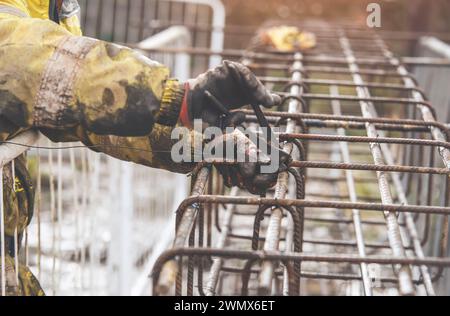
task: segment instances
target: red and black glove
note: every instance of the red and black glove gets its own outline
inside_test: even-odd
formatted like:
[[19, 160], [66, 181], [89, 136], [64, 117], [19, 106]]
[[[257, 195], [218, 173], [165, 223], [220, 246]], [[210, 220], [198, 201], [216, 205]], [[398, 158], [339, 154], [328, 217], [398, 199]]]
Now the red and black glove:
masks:
[[[206, 126], [213, 126], [222, 127], [220, 123], [220, 117], [223, 115], [205, 94], [206, 91], [210, 92], [228, 111], [240, 108], [247, 105], [261, 105], [265, 107], [271, 107], [277, 105], [281, 102], [281, 98], [277, 95], [271, 93], [265, 87], [248, 68], [239, 63], [228, 61], [224, 61], [221, 65], [201, 75], [195, 79], [189, 80], [185, 85], [186, 93], [181, 112], [180, 118], [184, 126], [191, 126], [193, 119], [202, 119]], [[230, 124], [235, 126], [241, 124], [245, 117], [236, 113], [231, 115], [228, 119]]]
[[[224, 108], [226, 112], [237, 109], [247, 105], [261, 105], [265, 107], [271, 107], [277, 105], [281, 102], [280, 96], [271, 93], [256, 77], [248, 68], [239, 63], [224, 61], [223, 64], [201, 75], [195, 79], [189, 80], [185, 85], [185, 95], [180, 116], [181, 123], [188, 127], [192, 127], [192, 120], [201, 119], [204, 127], [213, 126], [222, 128], [221, 118], [225, 112], [219, 110], [206, 95], [206, 91], [213, 95]], [[271, 158], [278, 153], [277, 158], [279, 162], [278, 170], [272, 173], [261, 173], [261, 164], [271, 164], [270, 157], [263, 157], [256, 146], [243, 134], [236, 130], [231, 134], [227, 134], [212, 141], [209, 146], [223, 145], [230, 140], [234, 142], [234, 152], [245, 153], [245, 161], [237, 161], [233, 164], [226, 164], [218, 165], [217, 168], [222, 175], [227, 186], [238, 186], [254, 194], [262, 194], [269, 188], [275, 185], [279, 173], [288, 163], [290, 157], [277, 148], [272, 148]], [[225, 126], [239, 126], [246, 117], [238, 112], [228, 114]]]

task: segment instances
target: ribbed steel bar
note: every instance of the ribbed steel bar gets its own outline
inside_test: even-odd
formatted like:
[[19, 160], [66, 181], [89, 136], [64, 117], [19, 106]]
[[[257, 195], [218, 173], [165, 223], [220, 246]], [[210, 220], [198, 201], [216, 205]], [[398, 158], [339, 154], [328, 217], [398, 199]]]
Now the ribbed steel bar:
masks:
[[388, 256], [372, 256], [360, 257], [359, 255], [345, 254], [328, 254], [306, 253], [288, 253], [276, 251], [253, 251], [207, 248], [174, 248], [163, 253], [154, 266], [153, 273], [155, 280], [159, 279], [161, 268], [170, 260], [177, 256], [211, 256], [227, 258], [233, 258], [242, 260], [277, 261], [300, 261], [317, 262], [340, 263], [358, 264], [365, 263], [373, 263], [383, 265], [417, 265], [415, 266], [425, 265], [437, 267], [450, 267], [450, 259], [446, 258], [428, 257], [424, 259], [403, 257], [403, 258]]
[[[354, 226], [357, 246], [359, 255], [362, 257], [366, 257], [366, 246], [365, 244], [360, 212], [358, 209], [352, 209], [352, 215]], [[365, 263], [361, 263], [360, 267], [363, 286], [365, 295], [368, 296], [373, 296], [372, 284], [367, 264]], [[351, 202], [357, 202], [358, 200], [353, 172], [350, 170], [346, 170], [345, 173], [347, 188]], [[344, 142], [340, 142], [339, 145], [341, 155], [343, 163], [350, 163], [350, 152], [348, 144]], [[331, 104], [334, 115], [342, 115], [341, 106], [339, 100], [333, 100]], [[330, 95], [335, 96], [339, 96], [339, 88], [335, 86], [330, 86]], [[340, 127], [337, 131], [339, 135], [346, 136], [346, 130]]]
[[[307, 279], [318, 279], [329, 280], [352, 281], [357, 281], [361, 280], [361, 276], [356, 274], [332, 273], [324, 273], [308, 271], [301, 273], [301, 277]], [[224, 267], [223, 271], [231, 273], [243, 274], [243, 270], [238, 268]], [[395, 278], [391, 278], [381, 277], [380, 280], [383, 283], [396, 283], [399, 281]], [[257, 269], [252, 269], [249, 273], [255, 274], [259, 274], [261, 270]], [[423, 282], [419, 280], [414, 280], [414, 284], [419, 285]], [[276, 274], [280, 274], [280, 272], [276, 272]]]
[[[396, 67], [397, 72], [402, 75], [408, 72], [402, 64], [400, 60], [394, 56], [392, 52], [389, 51], [388, 47], [384, 44], [383, 40], [378, 37], [376, 40], [377, 45], [379, 46], [383, 53], [384, 57], [388, 58], [392, 65]], [[441, 255], [445, 255], [445, 249], [447, 249], [449, 234], [449, 216], [445, 216], [441, 224]], [[447, 169], [450, 169], [450, 151], [448, 147], [439, 147], [439, 153], [443, 162]], [[418, 105], [424, 121], [431, 122], [435, 122], [436, 119], [434, 114], [429, 108]], [[435, 140], [445, 140], [447, 135], [444, 135], [440, 129], [432, 128], [431, 131], [432, 135]], [[444, 183], [444, 203], [449, 203], [449, 181], [450, 175], [448, 175]], [[415, 87], [416, 85], [414, 81], [404, 77], [403, 82], [406, 87]], [[423, 99], [423, 95], [413, 92], [412, 93], [413, 100], [422, 101]], [[440, 270], [438, 274], [442, 274], [443, 270]], [[423, 252], [418, 254], [423, 256]], [[422, 267], [423, 271], [427, 267]]]
[[[278, 250], [280, 234], [281, 222], [283, 215], [283, 210], [278, 207], [272, 208], [266, 235], [266, 240], [264, 244], [264, 251], [271, 251]], [[259, 278], [258, 293], [261, 295], [267, 295], [271, 293], [272, 286], [275, 267], [274, 266], [274, 262], [263, 262]], [[275, 191], [274, 199], [282, 199], [286, 196], [288, 188], [289, 176], [288, 172], [282, 172], [279, 176]], [[292, 77], [292, 82], [300, 82], [302, 78], [302, 71], [303, 66], [301, 61], [302, 55], [301, 53], [297, 53], [293, 56], [295, 61], [292, 67], [293, 72]], [[302, 106], [300, 101], [296, 100], [290, 100], [288, 112], [291, 113], [296, 113], [301, 112]], [[301, 97], [303, 93], [303, 87], [300, 84], [291, 86], [290, 93], [298, 97]], [[298, 129], [296, 120], [288, 120], [286, 127], [286, 132], [289, 133], [294, 132]], [[283, 147], [284, 152], [292, 153], [294, 147], [292, 143], [286, 143]]]
[[[400, 230], [396, 213], [385, 211], [388, 238], [391, 245], [393, 256], [402, 258], [406, 257], [406, 252]], [[340, 37], [340, 43], [345, 56], [347, 57], [349, 69], [356, 84], [365, 82], [359, 72], [359, 67], [355, 62], [355, 58], [350, 42], [343, 31]], [[411, 268], [407, 265], [403, 265], [398, 272], [399, 284], [399, 290], [402, 295], [415, 295], [415, 290], [414, 285], [412, 281]], [[379, 181], [379, 188], [383, 204], [392, 204], [393, 200], [387, 176], [385, 172], [377, 172], [377, 176]], [[379, 143], [371, 143], [370, 146], [375, 165], [385, 165], [381, 148]], [[360, 101], [361, 110], [363, 117], [373, 117], [372, 112], [373, 104], [366, 101]], [[370, 93], [368, 89], [360, 87], [356, 88], [358, 97], [363, 98], [370, 98]], [[378, 133], [374, 125], [367, 123], [367, 133], [369, 137], [378, 137]]]
[[425, 146], [438, 147], [450, 149], [450, 143], [445, 141], [431, 140], [416, 139], [410, 138], [377, 137], [355, 136], [350, 136], [342, 135], [338, 136], [332, 135], [307, 134], [293, 133], [291, 134], [287, 133], [280, 133], [279, 136], [281, 140], [288, 140], [297, 139], [315, 141], [336, 142], [359, 143], [369, 143], [392, 144], [415, 145]]
[[374, 203], [364, 203], [360, 202], [356, 203], [338, 201], [320, 200], [279, 199], [274, 198], [248, 197], [235, 197], [219, 195], [201, 195], [190, 197], [184, 200], [177, 211], [182, 214], [187, 207], [196, 203], [215, 204], [258, 205], [256, 206], [290, 207], [296, 206], [314, 209], [357, 209], [378, 212], [394, 212], [401, 213], [405, 212], [444, 215], [450, 215], [450, 207], [410, 205]]
[[[220, 234], [218, 242], [217, 240], [216, 248], [223, 248], [226, 246], [227, 240], [231, 233], [231, 227], [233, 216], [237, 205], [228, 205], [225, 211], [221, 228], [222, 228], [222, 232]], [[213, 259], [213, 262], [209, 273], [209, 277], [208, 282], [205, 288], [205, 292], [207, 296], [213, 296], [216, 292], [216, 288], [218, 284], [221, 270], [224, 262], [222, 258], [218, 257]], [[235, 197], [238, 193], [238, 189], [234, 187], [230, 195]]]
[[[444, 138], [443, 140], [448, 142], [450, 135], [449, 128], [445, 124], [438, 122], [434, 120], [430, 121], [415, 120], [409, 119], [402, 119], [380, 118], [355, 116], [351, 116], [347, 115], [343, 116], [325, 114], [309, 113], [297, 113], [295, 114], [283, 112], [268, 111], [264, 111], [264, 113], [267, 117], [271, 117], [288, 118], [300, 120], [305, 119], [317, 119], [327, 121], [336, 121], [353, 122], [388, 124], [401, 125], [422, 126], [431, 128], [432, 127], [438, 129], [442, 134]], [[252, 114], [252, 112], [247, 110], [246, 112], [245, 110], [241, 113], [248, 114]]]
[[[404, 213], [402, 214], [405, 218], [406, 224], [406, 228], [410, 237], [412, 241], [415, 253], [418, 258], [425, 258], [424, 252], [422, 248], [422, 244], [418, 235], [413, 216], [409, 213]], [[408, 201], [405, 192], [403, 188], [402, 182], [398, 173], [392, 173], [391, 175], [397, 196], [400, 202], [404, 205], [408, 205]], [[435, 295], [435, 291], [433, 287], [432, 280], [428, 267], [424, 266], [420, 266], [420, 270], [422, 278], [424, 283], [425, 289], [428, 295]], [[386, 143], [382, 143], [381, 147], [384, 157], [387, 163], [392, 164], [395, 160], [392, 152], [389, 147]], [[374, 114], [377, 114], [376, 109], [372, 109]], [[380, 131], [380, 136], [383, 137], [384, 133]]]
[[[350, 164], [334, 162], [308, 161], [295, 161], [295, 160], [289, 163], [290, 167], [300, 168], [329, 169], [339, 169], [356, 170], [367, 171], [390, 172], [418, 173], [421, 174], [432, 174], [449, 175], [450, 171], [446, 168], [422, 167], [395, 165], [376, 164], [358, 163], [350, 163]], [[222, 165], [236, 165], [235, 160], [217, 159], [208, 159], [199, 166], [211, 164], [217, 166]]]
[[[399, 75], [403, 76], [403, 80], [405, 87], [410, 88], [416, 87], [415, 82], [407, 77], [408, 72], [399, 59], [394, 57], [394, 55], [388, 49], [379, 37], [376, 41], [383, 51], [384, 56], [389, 59], [391, 63], [396, 69]], [[433, 114], [428, 107], [421, 105], [420, 102], [424, 102], [423, 95], [416, 92], [412, 92], [413, 101], [417, 102], [419, 108], [422, 114], [424, 121], [429, 122], [435, 122], [436, 120]], [[450, 169], [450, 150], [447, 148], [441, 148], [439, 151], [440, 154], [446, 167]], [[446, 138], [442, 131], [433, 127], [432, 132], [434, 139], [439, 140], [445, 140]]]
[[[183, 247], [185, 244], [191, 232], [197, 216], [199, 207], [197, 203], [192, 203], [183, 213], [177, 217], [176, 232], [176, 236], [172, 247]], [[178, 268], [178, 263], [174, 261], [170, 261], [165, 266], [162, 272], [160, 280], [155, 289], [155, 294], [168, 294], [175, 279], [180, 272]], [[203, 167], [197, 174], [195, 183], [192, 192], [193, 196], [200, 196], [204, 192], [207, 181], [210, 174], [210, 167]]]

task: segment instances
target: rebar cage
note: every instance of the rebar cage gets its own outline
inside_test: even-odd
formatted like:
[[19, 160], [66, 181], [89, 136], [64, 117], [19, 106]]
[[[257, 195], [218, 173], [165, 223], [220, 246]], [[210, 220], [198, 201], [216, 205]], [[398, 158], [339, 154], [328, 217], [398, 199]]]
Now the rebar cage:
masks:
[[[253, 70], [267, 87], [283, 96], [283, 105], [265, 112], [269, 122], [281, 129], [280, 140], [294, 160], [287, 172], [280, 174], [278, 184], [263, 197], [251, 196], [242, 190], [225, 188], [215, 169], [207, 165], [197, 171], [192, 180], [192, 194], [177, 209], [175, 244], [154, 262], [171, 237], [168, 230], [174, 205], [183, 195], [183, 178], [130, 165], [81, 149], [59, 150], [67, 145], [53, 145], [58, 151], [34, 150], [29, 153], [31, 170], [38, 190], [34, 221], [26, 233], [20, 261], [26, 262], [41, 280], [48, 294], [127, 294], [228, 295], [235, 294], [312, 295], [379, 295], [383, 294], [420, 295], [448, 294], [448, 272], [449, 158], [448, 125], [440, 123], [448, 106], [438, 100], [448, 100], [448, 90], [436, 88], [448, 77], [448, 55], [427, 55], [423, 58], [396, 57], [387, 42], [396, 46], [401, 39], [416, 40], [417, 34], [373, 32], [364, 27], [318, 22], [304, 23], [284, 22], [316, 33], [318, 40], [317, 48], [306, 52], [280, 53], [269, 49], [211, 50], [214, 33], [224, 34], [226, 41], [244, 43], [255, 34], [255, 28], [227, 25], [225, 29], [212, 25], [214, 13], [209, 6], [166, 0], [90, 0], [80, 2], [83, 9], [81, 16], [86, 35], [128, 45], [169, 66], [177, 77], [180, 61], [188, 61], [190, 77], [206, 71], [216, 56], [241, 61]], [[189, 37], [183, 35], [162, 47], [142, 48], [138, 43], [174, 25], [181, 25], [188, 30]], [[149, 292], [148, 271], [153, 265], [153, 288]], [[248, 126], [256, 123], [253, 112], [248, 111]], [[422, 71], [431, 69], [440, 74], [432, 78]], [[431, 94], [429, 101], [421, 87]], [[152, 184], [156, 177], [159, 185], [157, 189]]]
[[[224, 188], [219, 177], [209, 165], [197, 170], [191, 196], [178, 207], [176, 236], [173, 248], [162, 254], [153, 269], [153, 294], [202, 295], [307, 295], [315, 294], [354, 295], [435, 295], [437, 284], [450, 265], [447, 255], [448, 235], [450, 157], [449, 130], [447, 125], [439, 123], [434, 109], [410, 72], [412, 66], [425, 65], [429, 67], [448, 66], [448, 62], [431, 58], [413, 59], [396, 57], [379, 34], [360, 27], [316, 22], [295, 25], [315, 33], [318, 41], [317, 47], [307, 52], [281, 53], [265, 49], [223, 52], [228, 57], [238, 59], [255, 72], [266, 86], [283, 96], [282, 106], [265, 113], [269, 121], [283, 130], [278, 136], [285, 150], [292, 153], [294, 161], [287, 172], [281, 173], [275, 188], [262, 197], [256, 197], [235, 188], [231, 190]], [[257, 121], [252, 112], [247, 111], [249, 125]], [[428, 250], [434, 236], [440, 240]]]

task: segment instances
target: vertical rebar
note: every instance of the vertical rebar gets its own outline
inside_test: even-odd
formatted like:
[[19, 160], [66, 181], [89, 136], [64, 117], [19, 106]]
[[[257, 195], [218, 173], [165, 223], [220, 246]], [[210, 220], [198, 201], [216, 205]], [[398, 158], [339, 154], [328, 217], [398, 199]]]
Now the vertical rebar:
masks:
[[[228, 205], [224, 213], [222, 220], [222, 231], [216, 244], [216, 248], [221, 249], [225, 247], [227, 242], [227, 239], [232, 230], [231, 224], [236, 207], [236, 205]], [[205, 288], [205, 292], [207, 296], [211, 296], [215, 295], [216, 288], [218, 283], [223, 263], [223, 258], [214, 258], [210, 271], [208, 282]], [[230, 196], [237, 196], [238, 192], [238, 188], [236, 187], [231, 190]]]
[[[264, 246], [264, 251], [273, 251], [278, 250], [281, 230], [281, 221], [283, 217], [283, 210], [280, 208], [273, 208], [269, 221]], [[259, 276], [259, 280], [258, 295], [269, 295], [271, 292], [275, 267], [273, 262], [262, 262], [261, 272]], [[303, 87], [301, 84], [303, 66], [301, 61], [303, 56], [300, 52], [294, 55], [294, 63], [292, 69], [292, 82], [293, 84], [290, 90], [291, 94], [300, 98], [303, 93]], [[277, 199], [284, 199], [288, 190], [289, 174], [288, 172], [283, 172], [279, 174], [274, 197]], [[300, 113], [302, 108], [300, 100], [290, 100], [288, 113]], [[288, 120], [286, 128], [286, 133], [294, 133], [297, 129], [296, 120]], [[293, 151], [293, 143], [286, 143], [283, 147], [283, 151], [290, 153]]]
[[[363, 230], [361, 220], [360, 211], [356, 209], [352, 209], [352, 214], [358, 250], [360, 256], [365, 258], [366, 253]], [[373, 296], [372, 286], [367, 263], [361, 263], [360, 267], [364, 291], [366, 296]], [[353, 171], [346, 169], [345, 173], [347, 188], [351, 202], [358, 202], [358, 200], [354, 178]], [[340, 142], [339, 145], [343, 163], [350, 163], [351, 161], [348, 143]], [[342, 115], [341, 105], [338, 100], [332, 100], [331, 104], [334, 115]], [[339, 89], [335, 86], [330, 86], [330, 95], [337, 96], [339, 95]], [[343, 127], [336, 130], [340, 136], [346, 136], [346, 131]]]
[[[406, 253], [401, 236], [400, 229], [395, 212], [384, 212], [387, 225], [387, 230], [389, 242], [394, 256], [402, 258], [406, 257]], [[339, 41], [343, 52], [347, 59], [348, 65], [354, 82], [359, 85], [363, 85], [364, 81], [359, 73], [359, 67], [357, 63], [349, 40], [342, 31]], [[413, 295], [415, 292], [410, 267], [408, 266], [402, 266], [398, 272], [399, 282], [399, 290], [402, 295]], [[377, 175], [380, 193], [383, 204], [393, 204], [393, 200], [389, 185], [387, 173], [378, 171]], [[385, 165], [380, 145], [379, 143], [371, 143], [370, 147], [375, 165]], [[372, 118], [372, 112], [373, 104], [366, 101], [360, 101], [361, 110], [363, 117]], [[366, 98], [370, 97], [369, 89], [360, 86], [355, 88], [359, 98]], [[366, 127], [368, 137], [378, 137], [378, 132], [373, 124], [367, 122]]]

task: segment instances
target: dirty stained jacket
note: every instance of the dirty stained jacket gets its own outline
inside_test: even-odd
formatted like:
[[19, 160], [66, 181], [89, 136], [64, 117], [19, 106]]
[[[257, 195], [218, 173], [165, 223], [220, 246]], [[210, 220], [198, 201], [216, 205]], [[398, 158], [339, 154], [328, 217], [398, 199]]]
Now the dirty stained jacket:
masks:
[[[62, 12], [60, 25], [49, 20], [49, 0], [0, 0], [0, 141], [6, 141], [29, 129], [37, 129], [53, 141], [60, 142], [80, 141], [96, 150], [120, 159], [175, 172], [187, 173], [192, 167], [171, 162], [170, 151], [172, 145], [171, 132], [177, 124], [184, 92], [182, 85], [177, 80], [169, 78], [169, 71], [166, 67], [124, 47], [82, 36], [76, 12], [79, 8], [74, 0], [64, 0], [62, 5], [66, 4], [75, 12]], [[14, 162], [15, 173], [10, 165], [5, 166], [3, 181], [4, 186], [5, 228], [7, 237], [13, 237], [16, 229], [21, 236], [32, 217], [34, 194], [23, 156]], [[25, 290], [29, 285], [19, 283], [11, 287], [12, 294], [43, 294], [41, 290]], [[21, 283], [37, 282], [28, 270], [24, 270]], [[7, 249], [12, 257], [12, 249]]]

